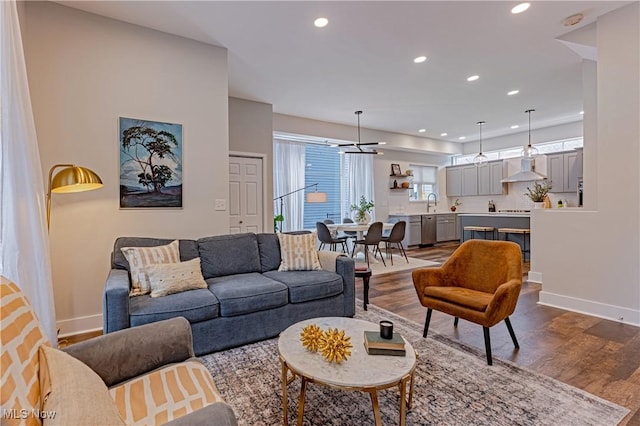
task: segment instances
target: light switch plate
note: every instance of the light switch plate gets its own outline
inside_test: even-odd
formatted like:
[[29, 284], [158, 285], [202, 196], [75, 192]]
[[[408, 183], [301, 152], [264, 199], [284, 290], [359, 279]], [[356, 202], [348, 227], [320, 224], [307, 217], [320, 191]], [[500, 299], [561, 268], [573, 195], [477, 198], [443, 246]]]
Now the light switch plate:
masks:
[[224, 199], [216, 199], [215, 202], [215, 210], [218, 211], [222, 211], [226, 210], [226, 200]]

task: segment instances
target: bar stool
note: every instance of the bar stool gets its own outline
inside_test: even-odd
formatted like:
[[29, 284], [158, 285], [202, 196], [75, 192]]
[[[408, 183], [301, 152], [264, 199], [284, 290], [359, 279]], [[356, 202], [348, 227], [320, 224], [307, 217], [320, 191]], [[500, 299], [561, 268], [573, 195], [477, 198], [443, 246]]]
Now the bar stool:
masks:
[[471, 233], [471, 238], [469, 239], [474, 239], [475, 234], [478, 232], [483, 232], [483, 239], [487, 240], [487, 233], [491, 232], [491, 239], [494, 240], [495, 238], [495, 232], [494, 234], [495, 229], [494, 227], [486, 226], [463, 226], [463, 241], [467, 240], [464, 237], [465, 236], [465, 232], [470, 231]]
[[530, 228], [498, 228], [498, 235], [504, 232], [505, 236], [505, 241], [509, 241], [509, 234], [513, 234], [522, 235], [523, 243], [521, 249], [523, 256], [523, 262], [525, 259], [525, 253], [529, 253], [531, 249], [527, 249], [526, 240], [526, 236], [531, 233]]

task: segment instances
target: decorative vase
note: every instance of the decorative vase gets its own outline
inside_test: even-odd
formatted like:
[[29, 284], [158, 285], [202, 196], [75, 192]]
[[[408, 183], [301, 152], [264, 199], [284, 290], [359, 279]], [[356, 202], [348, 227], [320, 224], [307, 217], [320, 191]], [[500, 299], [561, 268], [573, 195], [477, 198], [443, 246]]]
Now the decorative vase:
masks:
[[365, 212], [364, 215], [365, 216], [359, 217], [357, 215], [356, 219], [356, 223], [357, 223], [361, 225], [366, 225], [370, 222], [371, 216], [370, 217], [369, 213]]
[[534, 209], [542, 209], [544, 208], [543, 204], [545, 203], [542, 202], [534, 202]]
[[455, 206], [451, 206], [450, 208], [451, 212], [455, 212], [457, 209], [457, 207]]

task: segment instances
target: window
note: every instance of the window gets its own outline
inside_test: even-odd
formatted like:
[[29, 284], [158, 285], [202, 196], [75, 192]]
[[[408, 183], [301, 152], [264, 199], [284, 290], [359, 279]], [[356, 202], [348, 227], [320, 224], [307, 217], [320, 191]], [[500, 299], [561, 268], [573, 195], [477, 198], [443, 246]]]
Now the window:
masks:
[[341, 167], [341, 156], [336, 148], [323, 145], [313, 144], [307, 143], [305, 150], [305, 186], [318, 183], [317, 191], [327, 193], [327, 203], [308, 203], [306, 200], [306, 193], [316, 191], [313, 187], [305, 190], [304, 215], [304, 229], [315, 229], [315, 222], [321, 222], [326, 219], [330, 219], [337, 223], [341, 223], [341, 185], [340, 181], [341, 175], [340, 171]]
[[437, 193], [437, 167], [431, 166], [410, 165], [409, 167], [413, 170], [413, 176], [412, 189], [410, 192], [410, 200], [415, 201], [426, 201], [429, 194], [432, 193]]
[[[569, 151], [575, 148], [583, 147], [583, 137], [575, 138], [536, 144], [533, 145], [538, 149], [540, 154], [554, 153], [555, 152]], [[489, 161], [503, 159], [516, 158], [520, 156], [524, 145], [521, 147], [510, 148], [496, 151], [487, 152], [483, 153], [488, 157]], [[455, 165], [473, 164], [473, 159], [477, 154], [473, 154], [460, 155], [452, 158], [452, 164]]]

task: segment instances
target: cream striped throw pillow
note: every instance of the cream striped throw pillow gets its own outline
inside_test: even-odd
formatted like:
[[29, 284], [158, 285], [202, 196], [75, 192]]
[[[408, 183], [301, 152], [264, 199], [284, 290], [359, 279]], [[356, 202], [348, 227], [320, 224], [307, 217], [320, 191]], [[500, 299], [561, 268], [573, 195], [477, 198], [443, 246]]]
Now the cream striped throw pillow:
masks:
[[148, 272], [148, 267], [155, 264], [176, 263], [180, 263], [179, 245], [179, 241], [175, 240], [168, 245], [151, 247], [123, 247], [121, 249], [129, 264], [129, 270], [131, 277], [131, 282], [132, 288], [130, 292], [130, 296], [137, 296], [147, 294], [151, 292], [151, 287]]
[[321, 270], [322, 268], [319, 261], [316, 249], [316, 244], [317, 236], [316, 231], [308, 234], [285, 234], [281, 233], [277, 234], [280, 242], [281, 259], [281, 263], [278, 270], [281, 271]]
[[199, 257], [188, 261], [176, 263], [171, 263], [151, 265], [147, 269], [151, 287], [150, 297], [159, 297], [195, 289], [205, 289], [208, 287], [201, 272], [201, 263]]

